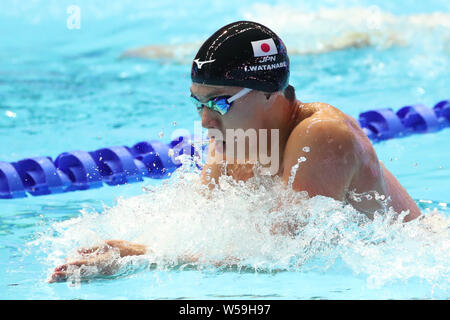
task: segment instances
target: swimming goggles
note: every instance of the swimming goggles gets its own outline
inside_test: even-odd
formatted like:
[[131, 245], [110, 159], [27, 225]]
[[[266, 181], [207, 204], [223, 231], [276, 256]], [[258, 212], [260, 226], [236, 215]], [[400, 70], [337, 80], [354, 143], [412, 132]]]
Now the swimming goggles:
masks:
[[242, 97], [251, 91], [253, 89], [245, 88], [232, 96], [219, 96], [211, 99], [205, 103], [201, 102], [196, 96], [191, 93], [191, 98], [196, 106], [198, 111], [202, 111], [203, 107], [207, 106], [206, 107], [214, 111], [216, 111], [223, 115], [227, 113], [231, 107], [232, 103], [236, 100]]

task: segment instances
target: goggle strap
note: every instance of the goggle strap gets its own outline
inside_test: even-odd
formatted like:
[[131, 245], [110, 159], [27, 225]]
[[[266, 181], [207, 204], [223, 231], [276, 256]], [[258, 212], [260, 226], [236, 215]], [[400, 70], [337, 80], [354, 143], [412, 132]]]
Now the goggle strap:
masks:
[[253, 90], [249, 88], [244, 88], [233, 96], [226, 100], [230, 103], [231, 103], [235, 100], [243, 96], [249, 92]]

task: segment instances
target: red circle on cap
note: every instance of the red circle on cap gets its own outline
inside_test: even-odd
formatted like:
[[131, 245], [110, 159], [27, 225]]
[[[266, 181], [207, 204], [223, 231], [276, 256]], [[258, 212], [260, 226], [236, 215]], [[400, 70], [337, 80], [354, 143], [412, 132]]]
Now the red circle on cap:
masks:
[[266, 43], [262, 43], [264, 44], [261, 44], [261, 50], [264, 52], [268, 52], [270, 50], [270, 46]]

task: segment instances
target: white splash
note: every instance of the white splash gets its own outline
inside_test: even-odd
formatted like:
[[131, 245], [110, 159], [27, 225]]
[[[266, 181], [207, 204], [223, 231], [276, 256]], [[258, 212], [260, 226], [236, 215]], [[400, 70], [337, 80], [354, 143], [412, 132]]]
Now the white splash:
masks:
[[[450, 40], [450, 13], [440, 12], [403, 15], [397, 15], [381, 10], [378, 6], [338, 8], [321, 8], [315, 11], [307, 10], [292, 4], [288, 5], [254, 4], [241, 10], [242, 20], [249, 20], [262, 23], [277, 33], [283, 40], [287, 47], [289, 55], [318, 54], [351, 48], [375, 47], [380, 50], [396, 46], [417, 46], [421, 48], [425, 47], [431, 49], [442, 48], [448, 51]], [[192, 63], [192, 57], [203, 42], [199, 40], [198, 42], [152, 45], [128, 50], [121, 54], [121, 58], [136, 57], [152, 59], [167, 59], [184, 64]], [[384, 67], [380, 64], [379, 69]]]
[[16, 113], [9, 110], [7, 110], [6, 112], [5, 110], [5, 115], [10, 118], [16, 118], [17, 114]]
[[[243, 13], [245, 19], [262, 23], [278, 33], [286, 44], [289, 54], [310, 54], [328, 52], [353, 47], [355, 48], [373, 46], [381, 49], [396, 46], [412, 45], [425, 39], [434, 39], [434, 46], [445, 45], [450, 34], [450, 14], [441, 12], [405, 15], [397, 15], [383, 11], [378, 6], [339, 8], [321, 8], [316, 11], [308, 11], [296, 6], [286, 5], [255, 4]], [[418, 33], [422, 38], [418, 40]]]
[[[167, 271], [177, 266], [182, 268], [186, 256], [200, 257], [198, 261], [190, 266], [201, 269], [207, 267], [233, 267], [267, 271], [286, 270], [297, 272], [312, 270], [326, 270], [338, 260], [345, 263], [350, 272], [366, 275], [368, 286], [378, 287], [392, 282], [418, 278], [445, 288], [449, 287], [450, 255], [450, 219], [436, 210], [405, 224], [401, 222], [404, 213], [397, 219], [397, 214], [390, 209], [382, 214], [377, 214], [372, 221], [349, 206], [327, 197], [317, 196], [309, 199], [305, 192], [295, 192], [283, 185], [279, 179], [261, 176], [250, 179], [246, 182], [235, 182], [226, 177], [221, 177], [217, 188], [212, 191], [200, 185], [199, 174], [191, 169], [176, 171], [170, 181], [164, 181], [161, 186], [146, 188], [146, 194], [127, 199], [119, 199], [116, 205], [101, 212], [83, 210], [79, 217], [56, 223], [32, 244], [47, 253], [49, 270], [63, 262], [64, 258], [74, 254], [76, 248], [94, 246], [106, 239], [121, 239], [147, 245], [153, 252], [136, 258], [123, 258], [121, 275], [152, 267]], [[70, 281], [79, 281], [75, 272]]]
[[307, 159], [304, 157], [302, 156], [298, 158], [297, 163], [291, 169], [290, 178], [289, 176], [288, 184], [289, 188], [292, 188], [293, 183], [296, 177], [296, 174], [299, 168], [301, 163], [306, 161]]

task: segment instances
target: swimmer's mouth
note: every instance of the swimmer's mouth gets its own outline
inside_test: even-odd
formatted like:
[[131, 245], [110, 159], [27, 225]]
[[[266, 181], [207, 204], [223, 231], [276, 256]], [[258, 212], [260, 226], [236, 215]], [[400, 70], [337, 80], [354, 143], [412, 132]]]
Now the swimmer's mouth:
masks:
[[226, 146], [226, 142], [223, 140], [216, 140], [214, 141], [215, 145], [215, 150], [219, 152], [223, 152], [224, 151]]
[[[211, 139], [212, 139], [212, 144], [213, 142], [216, 150], [216, 151], [223, 152], [225, 148], [226, 144], [226, 142], [227, 141], [223, 140], [223, 136], [219, 135], [219, 137], [215, 137], [213, 133], [214, 132], [208, 132], [208, 138]], [[220, 139], [215, 139], [218, 138]]]

